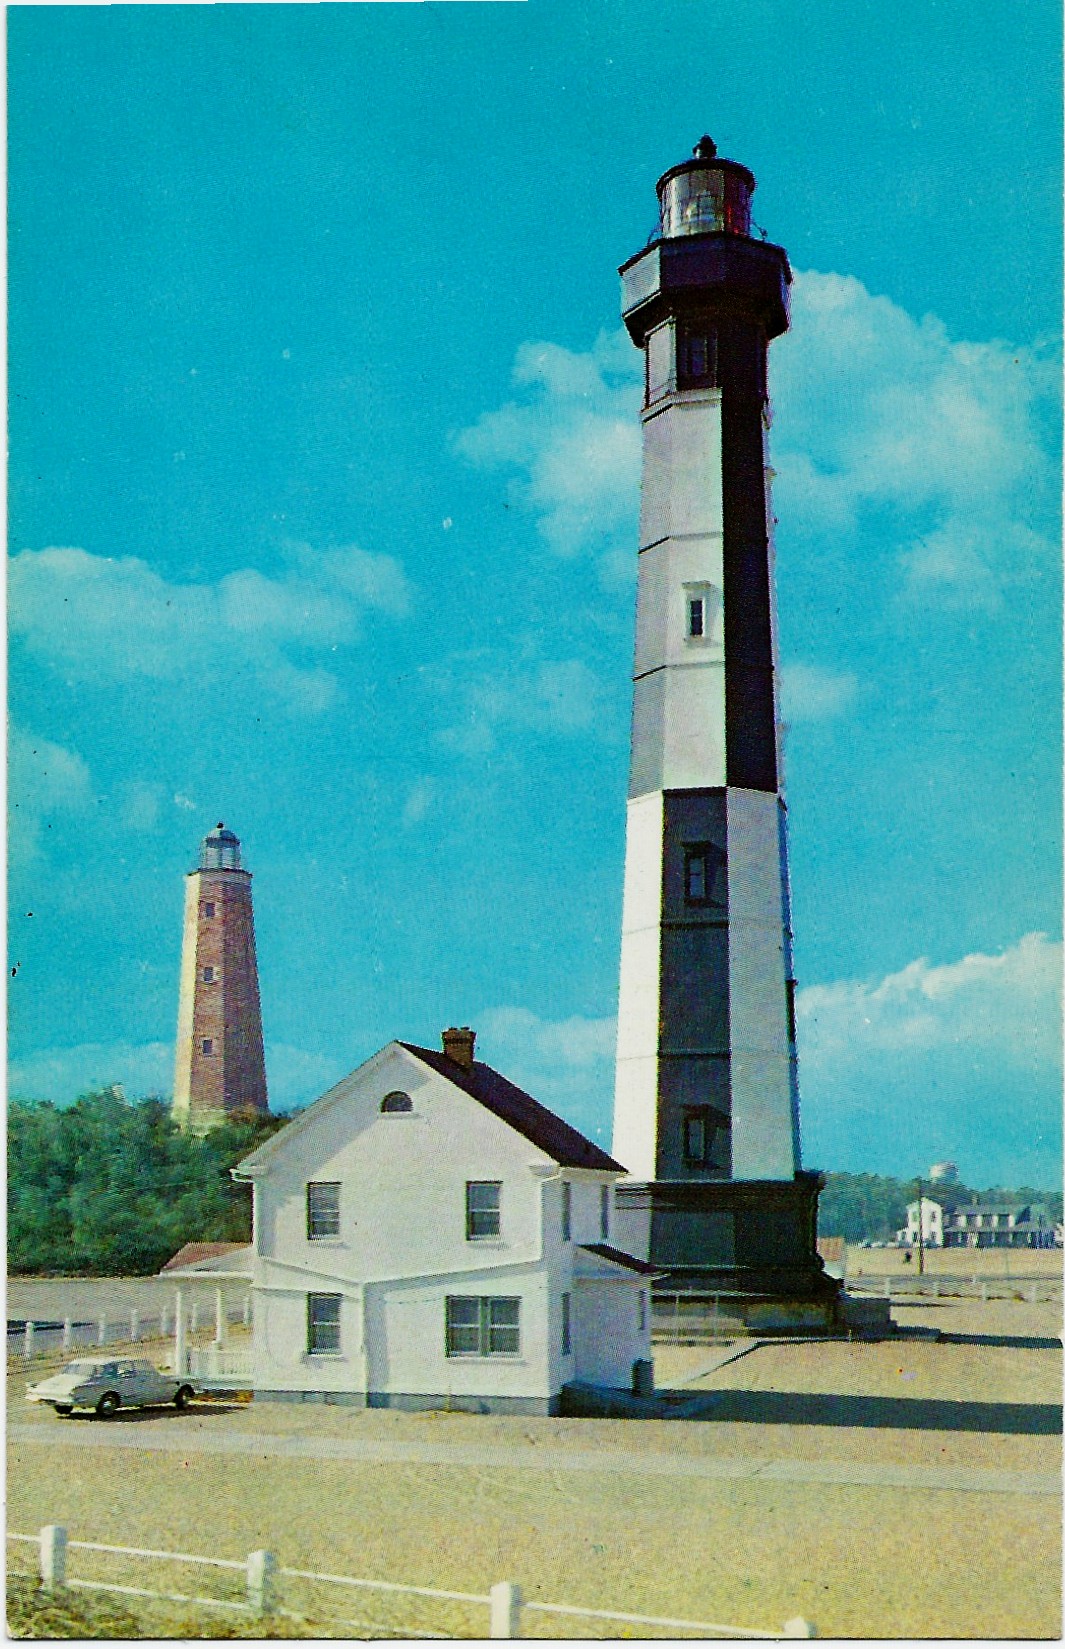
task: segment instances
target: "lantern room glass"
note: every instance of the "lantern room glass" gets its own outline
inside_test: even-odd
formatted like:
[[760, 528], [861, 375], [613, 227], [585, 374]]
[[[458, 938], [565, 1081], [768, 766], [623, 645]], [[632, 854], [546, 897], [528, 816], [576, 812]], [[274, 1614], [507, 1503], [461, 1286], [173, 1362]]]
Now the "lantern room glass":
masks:
[[666, 237], [722, 232], [747, 236], [750, 232], [750, 185], [741, 170], [711, 165], [682, 171], [668, 177], [662, 186], [661, 201], [661, 234]]

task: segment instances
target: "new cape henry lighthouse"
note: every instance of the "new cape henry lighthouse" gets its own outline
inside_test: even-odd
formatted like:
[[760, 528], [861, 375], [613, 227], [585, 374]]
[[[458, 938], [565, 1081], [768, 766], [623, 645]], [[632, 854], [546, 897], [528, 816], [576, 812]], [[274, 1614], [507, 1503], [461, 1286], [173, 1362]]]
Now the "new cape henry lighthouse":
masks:
[[669, 169], [658, 182], [660, 222], [648, 245], [621, 267], [624, 324], [644, 356], [643, 458], [630, 779], [627, 825], [613, 1151], [632, 1176], [617, 1188], [627, 1234], [659, 1269], [661, 1292], [730, 1297], [747, 1320], [796, 1324], [831, 1317], [837, 1285], [825, 1276], [815, 1248], [819, 1175], [801, 1170], [786, 816], [779, 769], [773, 562], [769, 501], [767, 361], [768, 343], [788, 328], [790, 268], [783, 248], [751, 236], [752, 173], [702, 138], [691, 159]]

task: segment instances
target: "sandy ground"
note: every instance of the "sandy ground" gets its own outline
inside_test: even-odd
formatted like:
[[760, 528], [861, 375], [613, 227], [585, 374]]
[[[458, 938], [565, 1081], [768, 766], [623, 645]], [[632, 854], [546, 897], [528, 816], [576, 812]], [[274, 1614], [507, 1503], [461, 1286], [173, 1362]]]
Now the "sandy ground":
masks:
[[[91, 1439], [96, 1420], [64, 1422], [21, 1401], [23, 1378], [9, 1380], [10, 1420], [39, 1429], [41, 1443], [13, 1443], [8, 1460], [9, 1527], [30, 1533], [47, 1521], [65, 1522], [75, 1537], [241, 1558], [265, 1544], [286, 1564], [482, 1593], [497, 1579], [518, 1580], [528, 1598], [772, 1629], [797, 1613], [815, 1621], [821, 1636], [1056, 1636], [1059, 1630], [1059, 1506], [1046, 1495], [710, 1479], [629, 1472], [622, 1458], [641, 1450], [667, 1455], [876, 1463], [1046, 1472], [1057, 1469], [1059, 1439], [1051, 1434], [1061, 1390], [1057, 1319], [1049, 1307], [978, 1301], [931, 1303], [898, 1313], [915, 1324], [940, 1328], [944, 1339], [766, 1344], [702, 1377], [711, 1347], [659, 1347], [658, 1383], [720, 1394], [719, 1418], [699, 1422], [582, 1420], [397, 1413], [298, 1405], [239, 1405], [125, 1424], [128, 1432], [186, 1423], [262, 1435], [506, 1443], [526, 1451], [522, 1464], [502, 1466], [285, 1459], [64, 1445], [66, 1427]], [[483, 1636], [486, 1612], [477, 1606], [367, 1602], [364, 1616], [415, 1629]], [[604, 1471], [559, 1468], [557, 1447], [603, 1453]], [[529, 1614], [526, 1631], [578, 1635], [586, 1629], [557, 1617]], [[104, 1559], [78, 1553], [82, 1574], [103, 1576]], [[551, 1465], [536, 1463], [542, 1445], [553, 1444]]]
[[[930, 1275], [954, 1275], [979, 1281], [992, 1278], [1031, 1278], [1062, 1279], [1064, 1250], [954, 1249], [927, 1249], [925, 1253], [925, 1274]], [[919, 1269], [916, 1248], [909, 1266], [905, 1264], [904, 1250], [894, 1247], [870, 1249], [847, 1245], [847, 1277], [892, 1275], [902, 1277]]]

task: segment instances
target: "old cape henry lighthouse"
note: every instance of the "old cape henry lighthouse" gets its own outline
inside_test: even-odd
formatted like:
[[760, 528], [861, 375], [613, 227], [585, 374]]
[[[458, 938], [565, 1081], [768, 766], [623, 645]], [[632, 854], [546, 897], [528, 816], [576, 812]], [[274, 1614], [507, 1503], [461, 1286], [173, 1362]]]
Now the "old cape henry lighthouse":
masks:
[[801, 1170], [786, 816], [779, 766], [773, 562], [767, 441], [767, 344], [788, 328], [789, 261], [783, 248], [751, 236], [752, 173], [702, 138], [690, 159], [669, 169], [657, 184], [661, 220], [649, 244], [621, 267], [623, 317], [632, 340], [644, 353], [643, 457], [630, 778], [627, 824], [613, 1150], [632, 1176], [618, 1187], [619, 1226], [630, 1249], [655, 1263], [661, 1292], [727, 1296], [749, 1321], [785, 1325], [831, 1319], [836, 1288], [816, 1256], [816, 1204], [822, 1178]]

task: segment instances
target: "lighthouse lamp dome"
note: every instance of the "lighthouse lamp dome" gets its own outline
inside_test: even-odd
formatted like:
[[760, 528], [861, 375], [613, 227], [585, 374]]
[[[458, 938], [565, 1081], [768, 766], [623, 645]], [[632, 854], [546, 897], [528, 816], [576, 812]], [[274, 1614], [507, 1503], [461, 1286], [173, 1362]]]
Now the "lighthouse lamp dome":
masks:
[[220, 820], [216, 827], [203, 838], [200, 851], [200, 870], [240, 869], [240, 845], [238, 837], [226, 827]]

